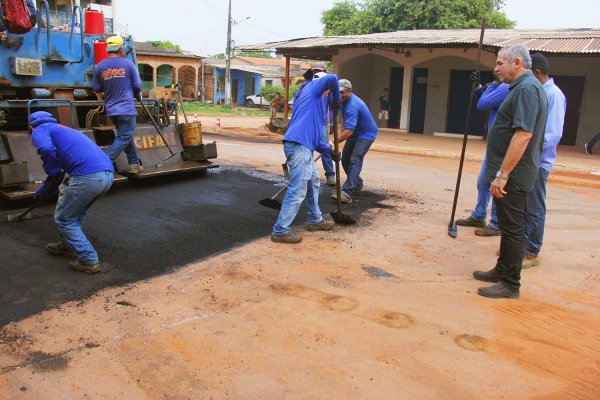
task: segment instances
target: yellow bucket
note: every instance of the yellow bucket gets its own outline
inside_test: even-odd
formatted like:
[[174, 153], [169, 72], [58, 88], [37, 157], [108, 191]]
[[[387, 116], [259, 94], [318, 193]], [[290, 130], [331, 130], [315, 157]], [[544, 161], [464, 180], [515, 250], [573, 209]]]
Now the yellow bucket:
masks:
[[197, 146], [202, 144], [202, 137], [201, 122], [193, 122], [191, 123], [184, 123], [180, 124], [180, 130], [182, 138], [182, 142], [183, 146]]

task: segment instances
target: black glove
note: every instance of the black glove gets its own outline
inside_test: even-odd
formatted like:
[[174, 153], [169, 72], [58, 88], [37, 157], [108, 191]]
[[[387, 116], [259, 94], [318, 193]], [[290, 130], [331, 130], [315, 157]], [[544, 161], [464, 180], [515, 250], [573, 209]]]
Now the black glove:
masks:
[[480, 84], [480, 71], [473, 69], [469, 77], [469, 81], [477, 86]]
[[311, 69], [308, 69], [303, 75], [305, 81], [309, 81], [313, 79], [314, 74]]
[[332, 101], [329, 106], [333, 112], [335, 112], [339, 111], [340, 107], [340, 102], [336, 101]]
[[141, 103], [142, 101], [142, 97], [141, 90], [140, 92], [136, 92], [134, 95], [134, 96], [137, 101]]
[[341, 158], [342, 156], [340, 152], [337, 152], [333, 149], [332, 149], [329, 154], [333, 161], [337, 162], [341, 161]]

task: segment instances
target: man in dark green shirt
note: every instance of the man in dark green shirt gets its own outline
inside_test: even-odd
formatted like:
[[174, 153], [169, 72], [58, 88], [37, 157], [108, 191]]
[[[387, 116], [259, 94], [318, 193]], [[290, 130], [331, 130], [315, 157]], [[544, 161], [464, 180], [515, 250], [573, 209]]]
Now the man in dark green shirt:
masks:
[[500, 255], [494, 268], [487, 272], [475, 271], [473, 275], [478, 280], [497, 283], [492, 286], [479, 289], [478, 293], [483, 296], [493, 298], [519, 298], [520, 275], [526, 241], [525, 230], [525, 216], [527, 192], [531, 191], [539, 169], [547, 111], [547, 98], [543, 87], [530, 70], [532, 61], [527, 47], [520, 45], [510, 45], [501, 49], [498, 55], [494, 72], [501, 82], [510, 83], [509, 93], [499, 109], [491, 129], [487, 145], [487, 177], [492, 183], [490, 189], [496, 205], [501, 234]]

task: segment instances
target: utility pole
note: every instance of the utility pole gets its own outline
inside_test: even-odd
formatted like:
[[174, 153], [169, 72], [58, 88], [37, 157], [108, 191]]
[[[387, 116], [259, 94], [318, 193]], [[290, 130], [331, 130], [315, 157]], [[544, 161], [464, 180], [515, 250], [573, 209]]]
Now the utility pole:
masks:
[[228, 23], [227, 35], [226, 58], [226, 64], [225, 87], [225, 105], [232, 106], [231, 91], [230, 61], [231, 55], [231, 27], [232, 23], [231, 14], [231, 0], [229, 0]]

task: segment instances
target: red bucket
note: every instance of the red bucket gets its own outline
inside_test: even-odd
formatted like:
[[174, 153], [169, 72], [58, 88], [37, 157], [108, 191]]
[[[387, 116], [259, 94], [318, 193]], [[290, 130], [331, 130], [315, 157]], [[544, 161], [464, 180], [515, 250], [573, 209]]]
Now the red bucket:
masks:
[[104, 35], [105, 32], [104, 27], [104, 16], [102, 12], [91, 10], [86, 10], [84, 15], [85, 27], [84, 25], [85, 30], [84, 34], [93, 34]]
[[94, 41], [94, 61], [96, 65], [106, 58], [108, 57], [107, 51], [107, 45], [105, 41]]

